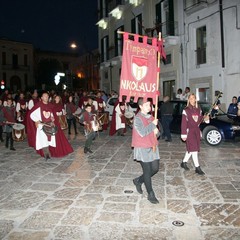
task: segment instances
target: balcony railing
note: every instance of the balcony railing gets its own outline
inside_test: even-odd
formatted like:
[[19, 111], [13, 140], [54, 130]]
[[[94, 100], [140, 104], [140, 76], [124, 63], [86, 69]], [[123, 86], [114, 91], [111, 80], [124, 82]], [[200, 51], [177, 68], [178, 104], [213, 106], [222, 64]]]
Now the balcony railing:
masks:
[[165, 22], [156, 24], [156, 28], [155, 28], [159, 33], [160, 31], [163, 38], [169, 36], [177, 36], [179, 35], [178, 28], [178, 22], [176, 21], [172, 21], [174, 22], [168, 21], [170, 22]]
[[30, 70], [30, 66], [20, 65], [7, 64], [5, 65], [1, 65], [2, 70], [13, 70], [24, 71], [28, 71]]
[[194, 1], [186, 2], [184, 11], [188, 14], [190, 14], [200, 10], [206, 7], [207, 7], [208, 1], [206, 0], [196, 0]]

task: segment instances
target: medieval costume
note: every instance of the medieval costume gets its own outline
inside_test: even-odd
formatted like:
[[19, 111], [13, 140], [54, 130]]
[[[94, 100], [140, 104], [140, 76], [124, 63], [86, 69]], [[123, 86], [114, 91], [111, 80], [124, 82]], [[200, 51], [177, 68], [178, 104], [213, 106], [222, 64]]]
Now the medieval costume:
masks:
[[9, 146], [9, 141], [10, 143], [10, 150], [15, 150], [15, 148], [13, 146], [13, 138], [12, 133], [13, 129], [13, 125], [16, 121], [16, 114], [15, 107], [13, 104], [13, 100], [11, 99], [6, 100], [7, 104], [4, 108], [3, 106], [3, 113], [5, 125], [4, 124], [3, 130], [6, 134], [6, 140], [5, 145], [7, 149]]
[[113, 111], [112, 119], [111, 123], [110, 132], [109, 131], [110, 136], [113, 136], [117, 131], [118, 135], [124, 136], [126, 132], [126, 118], [124, 114], [125, 114], [126, 107], [127, 107], [125, 102], [121, 102], [117, 101], [115, 104]]
[[91, 111], [91, 109], [92, 109], [90, 104], [88, 104], [87, 106], [86, 104], [85, 110], [80, 116], [80, 123], [84, 125], [84, 130], [86, 139], [84, 149], [84, 153], [88, 153], [86, 152], [92, 153], [91, 149], [90, 148], [92, 144], [92, 141], [95, 139], [96, 135], [96, 131], [98, 131], [97, 126], [95, 113], [94, 115]]
[[[51, 157], [49, 156], [56, 157], [63, 157], [72, 152], [73, 150], [67, 139], [62, 131], [55, 112], [53, 108], [53, 104], [49, 103], [45, 103], [41, 101], [35, 105], [30, 112], [28, 122], [28, 140], [29, 146], [36, 148], [37, 153], [45, 157], [47, 161]], [[58, 129], [55, 135], [49, 135], [45, 133], [43, 129], [45, 123], [51, 125], [55, 125]]]
[[151, 177], [156, 174], [159, 170], [159, 160], [160, 160], [157, 137], [159, 134], [157, 127], [158, 120], [148, 113], [151, 107], [149, 101], [144, 103], [142, 99], [138, 102], [141, 109], [141, 111], [135, 116], [134, 120], [132, 134], [132, 146], [134, 149], [134, 160], [138, 161], [142, 165], [143, 174], [139, 177], [134, 179], [133, 182], [135, 184], [137, 191], [141, 194], [143, 193], [142, 189], [142, 185], [144, 182], [148, 195], [148, 199], [150, 202], [155, 204], [159, 202], [156, 198], [152, 186], [152, 182]]
[[182, 115], [181, 132], [181, 137], [183, 141], [186, 141], [186, 146], [187, 152], [186, 150], [185, 156], [181, 164], [181, 167], [188, 171], [189, 169], [187, 165], [188, 160], [192, 156], [195, 167], [195, 172], [201, 175], [205, 174], [201, 169], [199, 165], [198, 158], [198, 153], [200, 150], [200, 146], [201, 132], [199, 127], [200, 123], [204, 120], [207, 122], [209, 121], [209, 117], [203, 117], [201, 109], [197, 106], [196, 98], [194, 94], [190, 94], [189, 97], [187, 106], [183, 111]]

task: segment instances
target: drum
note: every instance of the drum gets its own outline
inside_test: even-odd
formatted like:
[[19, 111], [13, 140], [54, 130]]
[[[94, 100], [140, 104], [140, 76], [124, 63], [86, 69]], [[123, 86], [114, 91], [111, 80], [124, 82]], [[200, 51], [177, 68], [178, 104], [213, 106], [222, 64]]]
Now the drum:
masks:
[[23, 141], [25, 138], [25, 127], [24, 125], [20, 123], [15, 123], [17, 124], [14, 124], [12, 128], [13, 128], [12, 132], [12, 136], [14, 141]]
[[66, 115], [62, 115], [58, 116], [59, 123], [62, 130], [64, 130], [68, 128], [68, 125]]
[[134, 113], [130, 111], [126, 111], [124, 115], [126, 119], [126, 123], [131, 129], [133, 125], [133, 123]]
[[97, 121], [93, 120], [92, 122], [91, 120], [91, 126], [93, 131], [97, 132], [99, 129], [99, 125]]
[[[103, 128], [107, 127], [109, 123], [109, 112], [102, 112], [101, 114], [101, 112], [97, 114], [97, 121], [98, 121], [100, 126], [104, 126]], [[104, 130], [106, 130], [105, 128]]]

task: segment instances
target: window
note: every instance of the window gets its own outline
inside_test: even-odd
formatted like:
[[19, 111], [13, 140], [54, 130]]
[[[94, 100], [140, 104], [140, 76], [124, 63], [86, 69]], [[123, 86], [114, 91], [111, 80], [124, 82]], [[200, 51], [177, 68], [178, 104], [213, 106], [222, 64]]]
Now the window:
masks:
[[99, 13], [100, 19], [103, 18], [108, 17], [108, 7], [107, 0], [100, 0], [100, 15]]
[[123, 34], [116, 33], [119, 31], [124, 31], [124, 26], [122, 26], [118, 28], [115, 32], [115, 56], [118, 56], [122, 55], [123, 47]]
[[205, 26], [198, 28], [196, 31], [196, 57], [197, 65], [204, 64], [206, 63], [206, 26]]
[[165, 64], [171, 64], [172, 62], [172, 57], [171, 59], [172, 55], [171, 54], [167, 54], [166, 57]]
[[163, 96], [169, 96], [171, 100], [172, 99], [174, 98], [174, 94], [175, 80], [170, 80], [168, 81], [164, 81], [163, 84]]
[[103, 62], [109, 60], [109, 55], [108, 51], [109, 45], [109, 38], [110, 37], [106, 36], [105, 37], [101, 39], [101, 61]]
[[2, 65], [6, 65], [6, 52], [2, 52]]
[[12, 66], [14, 69], [18, 68], [18, 55], [17, 54], [13, 54], [12, 57]]
[[27, 66], [28, 64], [28, 58], [27, 54], [24, 54], [24, 66]]
[[136, 33], [137, 34], [142, 35], [142, 14], [141, 14], [137, 16], [131, 20], [131, 29], [132, 33]]

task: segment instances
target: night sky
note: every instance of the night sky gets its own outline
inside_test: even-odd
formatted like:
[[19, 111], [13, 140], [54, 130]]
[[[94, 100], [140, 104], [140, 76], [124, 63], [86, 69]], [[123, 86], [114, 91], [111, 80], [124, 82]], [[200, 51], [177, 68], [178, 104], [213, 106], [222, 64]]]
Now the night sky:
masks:
[[[0, 38], [6, 38], [12, 40], [27, 42], [32, 43], [34, 47], [43, 50], [66, 52], [78, 51], [82, 53], [94, 49], [98, 47], [97, 24], [97, 0], [0, 0], [0, 8], [1, 12], [0, 17]], [[79, 48], [74, 50], [70, 48], [71, 42], [75, 42]]]

